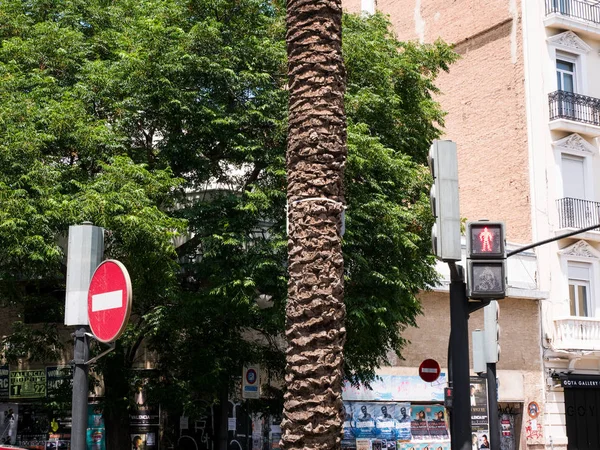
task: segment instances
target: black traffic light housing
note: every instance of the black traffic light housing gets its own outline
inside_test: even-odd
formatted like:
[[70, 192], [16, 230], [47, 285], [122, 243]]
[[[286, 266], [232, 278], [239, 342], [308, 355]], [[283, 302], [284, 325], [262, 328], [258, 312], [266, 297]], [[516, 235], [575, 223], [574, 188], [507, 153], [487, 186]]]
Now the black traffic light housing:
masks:
[[503, 222], [478, 221], [467, 223], [467, 297], [478, 300], [501, 299], [506, 296], [506, 260], [505, 237], [505, 226]]

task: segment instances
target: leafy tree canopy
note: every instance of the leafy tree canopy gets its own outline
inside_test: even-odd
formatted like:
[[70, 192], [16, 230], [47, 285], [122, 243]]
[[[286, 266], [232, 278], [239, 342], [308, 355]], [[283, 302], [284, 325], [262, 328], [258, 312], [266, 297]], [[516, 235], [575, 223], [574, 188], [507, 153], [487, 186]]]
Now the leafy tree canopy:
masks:
[[[282, 337], [286, 283], [285, 191], [286, 91], [285, 29], [281, 5], [263, 0], [53, 0], [5, 0], [0, 3], [0, 289], [5, 304], [21, 307], [65, 286], [64, 250], [58, 245], [71, 225], [87, 220], [107, 229], [107, 255], [122, 260], [133, 275], [135, 319], [114, 356], [106, 359], [101, 368], [132, 366], [143, 339], [158, 355], [161, 376], [155, 379], [164, 404], [190, 405], [200, 400], [211, 401], [230, 376], [240, 374], [243, 363], [260, 362], [279, 375], [284, 364]], [[456, 58], [448, 46], [440, 42], [429, 45], [398, 42], [385, 15], [344, 17], [344, 54], [348, 74], [347, 107], [349, 155], [346, 169], [347, 209], [344, 241], [347, 315], [346, 376], [353, 381], [370, 380], [390, 349], [400, 354], [403, 345], [402, 330], [412, 325], [420, 309], [417, 293], [435, 281], [434, 261], [429, 254], [430, 215], [427, 194], [429, 175], [424, 163], [430, 142], [439, 136], [444, 116], [434, 98], [436, 76]], [[16, 340], [27, 327], [19, 326], [8, 339]], [[272, 308], [259, 309], [257, 299], [274, 303]], [[5, 354], [12, 359], [27, 354], [22, 344], [18, 354]], [[40, 350], [30, 356], [49, 357]], [[127, 384], [128, 372], [120, 374]]]

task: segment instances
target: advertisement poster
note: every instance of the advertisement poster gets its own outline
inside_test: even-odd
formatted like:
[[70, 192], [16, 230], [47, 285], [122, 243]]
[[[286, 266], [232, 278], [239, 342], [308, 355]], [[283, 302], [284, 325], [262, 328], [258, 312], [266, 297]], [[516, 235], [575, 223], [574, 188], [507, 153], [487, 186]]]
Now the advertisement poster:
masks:
[[10, 399], [43, 398], [46, 396], [46, 373], [44, 368], [39, 370], [30, 370], [10, 371], [9, 376], [9, 395]]
[[374, 416], [374, 412], [376, 405], [372, 403], [356, 403], [353, 405], [354, 433], [357, 439], [362, 438], [376, 438], [376, 428]]
[[448, 425], [446, 419], [445, 408], [442, 406], [431, 406], [427, 412], [428, 414], [428, 422], [429, 432], [432, 439], [439, 440], [449, 439]]
[[153, 431], [148, 433], [141, 433], [131, 434], [131, 442], [133, 450], [144, 450], [152, 448], [154, 449], [157, 448], [157, 435]]
[[105, 427], [102, 412], [102, 408], [97, 404], [88, 404], [88, 426], [86, 436], [86, 442], [87, 450], [106, 450], [106, 444]]
[[376, 437], [381, 440], [392, 441], [396, 441], [396, 420], [394, 419], [395, 413], [395, 404], [378, 404], [374, 409], [376, 429]]
[[428, 440], [431, 438], [428, 427], [427, 421], [426, 406], [420, 406], [412, 405], [411, 410], [411, 431], [412, 439], [421, 441]]
[[48, 397], [53, 397], [62, 392], [71, 393], [73, 374], [71, 366], [48, 366], [46, 369], [46, 391]]
[[343, 429], [342, 448], [347, 449], [352, 449], [356, 447], [355, 441], [355, 437], [353, 427], [353, 407], [352, 403], [348, 402], [344, 402], [343, 411], [344, 416]]
[[0, 400], [5, 400], [9, 398], [9, 365], [0, 365]]
[[396, 436], [397, 440], [402, 441], [411, 441], [411, 407], [409, 403], [401, 403], [396, 405], [395, 409], [396, 427]]
[[18, 423], [18, 417], [19, 409], [17, 404], [0, 404], [0, 444], [15, 444], [16, 440]]
[[400, 444], [399, 450], [451, 450], [451, 446], [450, 442], [435, 442], [433, 443], [404, 443]]
[[371, 450], [371, 443], [370, 439], [362, 438], [358, 438], [360, 439], [356, 439], [356, 450]]
[[137, 409], [130, 414], [130, 425], [131, 443], [133, 449], [148, 450], [157, 450], [158, 446], [157, 442], [158, 438], [160, 422], [160, 415], [158, 406], [143, 404], [145, 405], [137, 405]]
[[477, 377], [471, 377], [470, 382], [471, 421], [472, 427], [472, 450], [489, 449], [489, 428], [487, 390], [487, 384], [485, 379]]

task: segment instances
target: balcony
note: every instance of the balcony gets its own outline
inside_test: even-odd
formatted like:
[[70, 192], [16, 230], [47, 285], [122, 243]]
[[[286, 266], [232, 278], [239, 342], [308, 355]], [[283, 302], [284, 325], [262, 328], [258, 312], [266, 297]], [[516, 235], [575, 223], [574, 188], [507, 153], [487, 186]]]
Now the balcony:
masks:
[[556, 91], [549, 94], [549, 107], [550, 129], [560, 131], [583, 134], [594, 138], [600, 136], [600, 99], [570, 92], [562, 91]]
[[593, 2], [581, 0], [545, 0], [545, 5], [546, 17], [544, 21], [545, 26], [553, 28], [566, 29], [591, 36], [596, 36], [600, 35], [600, 5], [597, 1]]
[[[559, 226], [555, 234], [561, 234], [566, 230], [574, 230], [586, 227], [600, 223], [600, 202], [597, 202], [567, 197], [567, 198], [558, 199], [556, 202], [558, 212]], [[595, 241], [600, 241], [600, 229], [581, 233], [577, 238]]]
[[573, 349], [577, 350], [600, 351], [600, 319], [584, 317], [569, 317], [555, 320], [555, 332], [554, 349], [570, 350]]

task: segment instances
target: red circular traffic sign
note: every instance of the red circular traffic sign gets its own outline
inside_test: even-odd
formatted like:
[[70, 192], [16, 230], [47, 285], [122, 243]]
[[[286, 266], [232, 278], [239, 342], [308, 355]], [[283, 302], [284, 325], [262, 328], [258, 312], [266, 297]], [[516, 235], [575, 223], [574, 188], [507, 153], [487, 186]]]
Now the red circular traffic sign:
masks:
[[106, 260], [98, 266], [91, 279], [88, 292], [88, 312], [89, 324], [93, 334], [101, 342], [108, 343], [117, 339], [123, 332], [128, 322], [131, 313], [132, 289], [130, 277], [124, 265], [117, 260]]
[[433, 382], [437, 380], [440, 375], [441, 371], [440, 366], [438, 362], [432, 359], [425, 359], [419, 367], [419, 376], [426, 382]]

